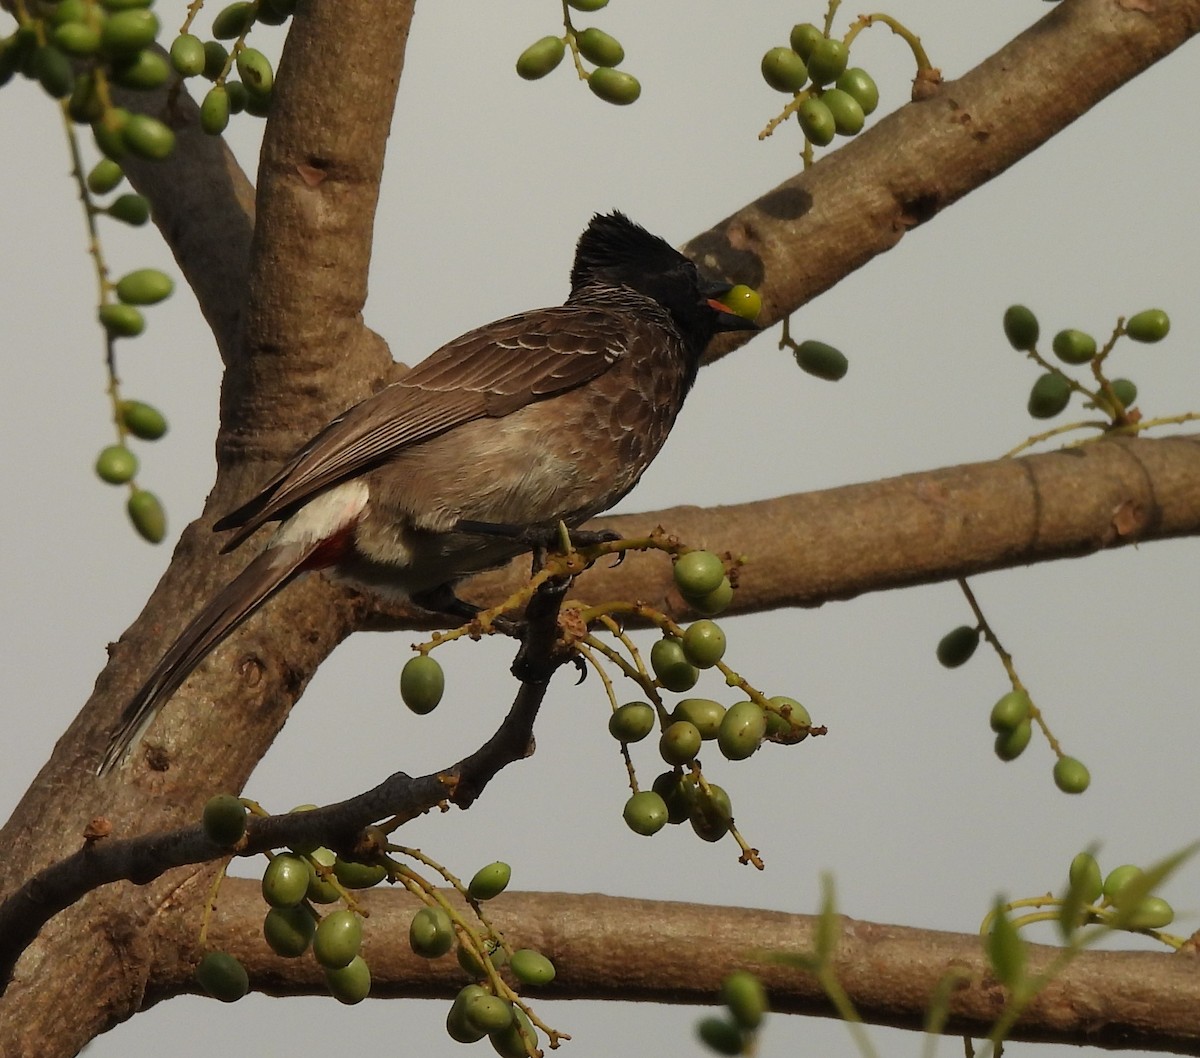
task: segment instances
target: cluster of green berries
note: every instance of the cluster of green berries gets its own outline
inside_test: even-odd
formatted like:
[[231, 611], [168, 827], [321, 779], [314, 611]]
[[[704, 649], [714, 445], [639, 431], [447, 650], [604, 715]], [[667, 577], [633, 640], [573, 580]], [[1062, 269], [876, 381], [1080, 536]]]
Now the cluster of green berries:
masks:
[[[181, 33], [172, 42], [169, 51], [171, 65], [181, 78], [203, 77], [213, 83], [200, 104], [200, 126], [207, 134], [216, 135], [225, 130], [231, 116], [242, 112], [261, 117], [268, 113], [274, 82], [274, 71], [270, 60], [260, 50], [245, 45], [245, 38], [255, 24], [280, 25], [292, 14], [296, 0], [236, 0], [217, 13], [212, 24], [212, 39], [205, 40], [190, 32]], [[240, 80], [228, 78], [235, 67]], [[234, 41], [231, 52], [222, 41]]]
[[828, 37], [814, 24], [803, 23], [793, 26], [788, 46], [775, 47], [766, 52], [761, 63], [762, 75], [769, 87], [795, 96], [797, 119], [806, 138], [815, 146], [826, 146], [838, 135], [853, 136], [862, 130], [866, 119], [878, 106], [879, 94], [875, 82], [864, 69], [848, 66], [850, 48], [841, 41]]
[[[263, 923], [264, 938], [274, 952], [284, 958], [297, 958], [310, 951], [323, 970], [330, 993], [343, 1003], [354, 1004], [368, 997], [371, 985], [370, 968], [360, 953], [363, 936], [362, 917], [354, 909], [340, 908], [321, 915], [315, 907], [339, 902], [346, 890], [370, 888], [389, 876], [386, 866], [342, 859], [325, 847], [295, 848], [272, 855], [261, 879], [261, 893], [269, 908]], [[244, 969], [232, 954], [216, 951], [207, 953], [196, 971], [197, 981], [211, 996], [230, 1003], [246, 994], [250, 986]], [[244, 832], [247, 812], [238, 798], [220, 794], [205, 805], [202, 822], [207, 836], [225, 847], [235, 844]], [[295, 811], [313, 808], [303, 805]]]
[[1109, 344], [1101, 350], [1093, 336], [1081, 330], [1071, 328], [1058, 331], [1051, 344], [1053, 355], [1065, 366], [1092, 366], [1097, 386], [1094, 390], [1079, 383], [1060, 368], [1043, 359], [1036, 350], [1041, 328], [1035, 314], [1024, 305], [1012, 305], [1004, 312], [1003, 327], [1007, 339], [1014, 349], [1024, 352], [1047, 369], [1033, 384], [1027, 405], [1030, 416], [1040, 419], [1054, 418], [1067, 408], [1073, 393], [1081, 393], [1090, 405], [1116, 421], [1123, 420], [1137, 398], [1137, 387], [1131, 380], [1124, 378], [1107, 379], [1099, 367], [1121, 335], [1142, 343], [1156, 343], [1166, 337], [1170, 328], [1169, 316], [1161, 309], [1149, 309], [1136, 313], [1118, 327]]
[[[149, 542], [158, 543], [166, 536], [166, 518], [161, 503], [154, 494], [133, 483], [140, 463], [128, 444], [130, 437], [146, 441], [158, 440], [167, 433], [168, 425], [162, 413], [150, 404], [135, 400], [119, 400], [114, 408], [119, 441], [100, 450], [95, 463], [95, 472], [102, 481], [115, 485], [133, 485], [126, 509], [136, 531]], [[105, 299], [98, 309], [98, 318], [110, 340], [138, 336], [146, 328], [142, 308], [165, 300], [173, 292], [174, 282], [164, 273], [154, 268], [142, 268], [128, 273], [114, 284], [105, 283]], [[89, 190], [110, 191], [122, 178], [120, 167], [112, 159], [102, 159], [88, 175]]]
[[[1031, 699], [1025, 689], [1015, 688], [996, 701], [990, 713], [989, 722], [995, 735], [994, 750], [1000, 760], [1007, 762], [1017, 759], [1025, 750], [1032, 738], [1034, 709]], [[980, 630], [973, 626], [963, 625], [950, 630], [938, 643], [936, 653], [939, 663], [948, 668], [956, 668], [966, 663], [975, 654], [980, 638]], [[1064, 793], [1078, 794], [1084, 792], [1090, 784], [1090, 775], [1086, 766], [1076, 758], [1059, 754], [1053, 769], [1053, 776], [1056, 786]]]
[[721, 985], [720, 996], [728, 1015], [706, 1017], [697, 1024], [697, 1034], [701, 1041], [718, 1054], [730, 1056], [754, 1053], [756, 1035], [769, 1009], [766, 992], [759, 978], [747, 971], [738, 970], [726, 976]]
[[[641, 86], [637, 78], [617, 68], [625, 58], [624, 47], [615, 37], [595, 27], [577, 30], [570, 26], [565, 36], [545, 36], [526, 48], [517, 59], [516, 72], [525, 80], [539, 80], [554, 70], [561, 62], [569, 45], [578, 58], [594, 64], [585, 76], [590, 89], [600, 100], [617, 105], [630, 105], [640, 96]], [[567, 0], [567, 6], [581, 12], [595, 12], [605, 7], [609, 0]]]
[[[750, 699], [726, 707], [713, 699], [694, 697], [681, 699], [670, 713], [663, 716], [648, 701], [630, 701], [616, 708], [609, 719], [609, 733], [625, 746], [641, 741], [659, 728], [659, 757], [673, 769], [660, 774], [649, 789], [632, 794], [622, 813], [629, 828], [649, 837], [667, 825], [688, 821], [703, 840], [718, 841], [732, 826], [732, 810], [727, 793], [717, 785], [701, 781], [691, 769], [705, 741], [714, 741], [724, 758], [734, 761], [749, 759], [766, 739], [794, 743], [806, 738], [812, 721], [803, 705], [791, 698], [779, 696], [769, 699], [770, 709]], [[651, 648], [650, 665], [660, 689], [678, 693], [689, 691], [697, 682], [701, 671], [719, 664], [726, 650], [726, 635], [715, 621], [704, 619], [692, 623], [681, 636], [663, 636]], [[681, 555], [674, 564], [674, 582], [687, 603], [704, 613], [716, 613], [728, 606], [733, 591], [723, 561], [714, 553], [697, 549]]]
[[[329, 992], [342, 1003], [355, 1004], [368, 997], [371, 987], [370, 967], [361, 953], [364, 918], [351, 906], [320, 913], [317, 906], [339, 903], [349, 891], [371, 888], [392, 876], [383, 862], [365, 863], [341, 858], [325, 847], [295, 847], [271, 856], [261, 880], [262, 895], [269, 908], [262, 927], [267, 945], [282, 958], [298, 958], [310, 952], [323, 971]], [[525, 1039], [536, 1046], [537, 1035], [525, 1012], [513, 1002], [513, 992], [497, 995], [489, 972], [451, 914], [440, 902], [429, 902], [414, 913], [409, 925], [409, 946], [419, 958], [438, 959], [457, 949], [456, 958], [464, 972], [476, 981], [462, 989], [447, 1014], [447, 1031], [457, 1042], [474, 1042], [487, 1036], [499, 1054], [516, 1058], [527, 1054]], [[557, 974], [552, 961], [533, 948], [508, 950], [497, 935], [489, 936], [485, 955], [494, 971], [506, 966], [514, 979], [525, 985], [547, 985]], [[209, 951], [196, 970], [197, 981], [211, 996], [226, 1002], [236, 1001], [249, 992], [249, 977], [240, 962], [226, 951]], [[231, 795], [217, 795], [206, 803], [201, 821], [207, 837], [223, 847], [234, 847], [246, 831], [246, 808], [240, 799]], [[501, 895], [510, 882], [511, 867], [498, 860], [479, 869], [463, 892], [473, 906]], [[306, 804], [292, 811], [312, 809]]]
[[[162, 121], [145, 114], [136, 114], [111, 104], [109, 86], [146, 91], [160, 87], [171, 76], [168, 64], [152, 47], [159, 31], [158, 17], [149, 9], [152, 0], [58, 0], [52, 3], [18, 7], [18, 26], [12, 35], [0, 42], [0, 86], [18, 72], [37, 81], [51, 97], [65, 101], [69, 116], [77, 123], [90, 125], [99, 149], [113, 161], [132, 155], [150, 160], [168, 157], [174, 146], [174, 133]], [[129, 222], [138, 224], [136, 209], [125, 205], [132, 218]]]
[[1131, 931], [1158, 930], [1170, 925], [1174, 918], [1173, 908], [1166, 900], [1149, 892], [1143, 869], [1134, 865], [1120, 865], [1104, 876], [1095, 858], [1089, 852], [1081, 852], [1073, 858], [1068, 871], [1068, 888], [1060, 903], [1060, 925], [1067, 936], [1076, 928], [1087, 923], [1100, 923]]

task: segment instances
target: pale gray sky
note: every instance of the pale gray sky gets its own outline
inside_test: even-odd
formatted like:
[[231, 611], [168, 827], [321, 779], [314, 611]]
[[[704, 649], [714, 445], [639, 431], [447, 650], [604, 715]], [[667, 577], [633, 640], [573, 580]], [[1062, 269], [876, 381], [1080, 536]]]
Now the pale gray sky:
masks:
[[[987, 711], [1006, 685], [1000, 665], [982, 652], [964, 669], [948, 674], [932, 658], [937, 638], [969, 615], [953, 586], [933, 587], [727, 622], [732, 662], [760, 685], [803, 699], [831, 736], [797, 751], [767, 750], [748, 763], [711, 769], [734, 797], [740, 823], [768, 860], [762, 875], [738, 865], [733, 844], [704, 845], [676, 827], [650, 841], [633, 836], [619, 819], [626, 788], [597, 685], [556, 686], [540, 723], [536, 757], [507, 771], [473, 810], [417, 822], [404, 835], [462, 874], [498, 857], [513, 863], [515, 886], [813, 911], [822, 870], [835, 874], [841, 909], [861, 919], [972, 931], [998, 890], [1020, 896], [1059, 887], [1074, 851], [1099, 841], [1103, 865], [1151, 861], [1197, 838], [1193, 751], [1200, 735], [1193, 612], [1200, 585], [1195, 542], [1181, 541], [978, 578], [974, 588], [1060, 738], [1092, 768], [1093, 788], [1077, 799], [1056, 793], [1044, 742], [1007, 767], [993, 758]], [[1193, 97], [1200, 64], [1194, 45], [1168, 59], [1030, 157], [805, 309], [797, 328], [844, 348], [853, 366], [838, 386], [809, 379], [767, 335], [703, 374], [666, 451], [622, 509], [733, 502], [995, 457], [1033, 430], [1024, 399], [1036, 372], [1005, 344], [998, 321], [1011, 300], [1034, 306], [1047, 333], [1069, 325], [1106, 335], [1117, 315], [1162, 305], [1174, 321], [1166, 344], [1125, 348], [1119, 359], [1155, 415], [1197, 408], [1200, 313], [1194, 294], [1196, 144], [1180, 101]], [[743, 5], [618, 0], [589, 21], [619, 35], [645, 92], [634, 108], [604, 107], [563, 69], [541, 84], [519, 82], [511, 66], [523, 46], [559, 25], [556, 0], [465, 1], [422, 5], [414, 26], [380, 210], [367, 320], [409, 361], [486, 319], [563, 299], [574, 240], [592, 212], [616, 207], [677, 244], [796, 171], [800, 138], [790, 127], [763, 144], [755, 134], [781, 101], [758, 77], [760, 54], [820, 9], [772, 0]], [[0, 804], [14, 804], [89, 691], [109, 642], [133, 619], [211, 483], [218, 360], [186, 290], [150, 314], [147, 335], [120, 348], [126, 393], [163, 407], [173, 431], [158, 445], [142, 446], [144, 483], [164, 496], [173, 530], [167, 546], [149, 549], [124, 524], [122, 495], [92, 477], [94, 453], [110, 440], [90, 269], [54, 107], [27, 83], [9, 84], [0, 96], [0, 135], [9, 146], [0, 173], [0, 240], [9, 266], [0, 293], [9, 359], [3, 486], [10, 501], [3, 649], [11, 723], [0, 753]], [[359, 636], [339, 649], [315, 681], [246, 791], [274, 808], [344, 797], [388, 773], [452, 759], [498, 719], [509, 651], [495, 645], [459, 650], [446, 701], [432, 717], [414, 718], [397, 702], [396, 675], [408, 654], [403, 636]], [[367, 1003], [351, 1010], [326, 999], [251, 999], [230, 1007], [188, 997], [164, 1004], [93, 1043], [93, 1058], [311, 1053], [352, 1044], [449, 1056], [442, 1002]], [[572, 1058], [653, 1051], [667, 1058], [695, 1054], [695, 1010], [546, 1002], [543, 1015], [574, 1038], [562, 1053]], [[972, 5], [896, 0], [887, 9], [916, 29], [948, 78], [959, 75], [1049, 9], [1039, 0]], [[856, 1053], [840, 1024], [775, 1016], [763, 1034], [761, 1055]], [[880, 28], [859, 39], [854, 56], [882, 85], [881, 113], [903, 103], [912, 64], [899, 42]], [[170, 262], [154, 234], [107, 230], [115, 270]], [[1194, 863], [1167, 886], [1186, 933], [1200, 924]], [[871, 1030], [888, 1055], [917, 1054], [918, 1038]], [[233, 136], [252, 172], [255, 123], [243, 118]]]

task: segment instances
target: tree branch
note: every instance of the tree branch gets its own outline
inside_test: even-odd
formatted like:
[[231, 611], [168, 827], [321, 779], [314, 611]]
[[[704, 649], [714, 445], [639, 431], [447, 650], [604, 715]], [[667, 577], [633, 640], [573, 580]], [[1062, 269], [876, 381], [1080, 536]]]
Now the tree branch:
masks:
[[[774, 911], [563, 893], [506, 893], [487, 904], [489, 916], [513, 947], [535, 947], [555, 961], [555, 983], [535, 993], [559, 1000], [576, 998], [691, 1004], [715, 1003], [722, 977], [736, 967], [751, 967], [767, 985], [773, 1011], [836, 1017], [817, 981], [800, 970], [762, 961], [755, 953], [792, 954], [812, 952], [817, 918]], [[1011, 1039], [1200, 1054], [1200, 980], [1194, 956], [1125, 951], [1084, 951], [1040, 994], [1014, 1030]], [[962, 984], [953, 990], [946, 1034], [985, 1036], [1003, 1008], [1007, 994], [991, 973], [978, 936], [884, 925], [844, 917], [834, 961], [837, 977], [867, 1023], [921, 1030], [939, 985], [948, 973], [961, 974]], [[369, 913], [364, 951], [372, 967], [374, 996], [452, 997], [466, 981], [452, 956], [431, 962], [414, 955], [406, 946], [408, 923], [419, 904], [408, 892], [375, 890], [361, 894]], [[227, 878], [209, 935], [210, 944], [228, 950], [247, 966], [253, 987], [273, 995], [323, 994], [326, 989], [320, 968], [310, 957], [287, 961], [274, 955], [260, 937], [265, 912], [256, 881]], [[1042, 973], [1061, 952], [1056, 946], [1028, 945], [1029, 973]], [[154, 998], [197, 989], [189, 977], [179, 976]]]

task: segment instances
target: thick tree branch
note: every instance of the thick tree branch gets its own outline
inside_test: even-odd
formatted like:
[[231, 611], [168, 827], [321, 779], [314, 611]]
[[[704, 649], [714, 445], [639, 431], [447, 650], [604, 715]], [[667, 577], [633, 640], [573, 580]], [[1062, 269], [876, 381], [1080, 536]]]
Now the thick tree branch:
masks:
[[[866, 483], [718, 508], [685, 507], [599, 519], [595, 524], [628, 536], [641, 536], [658, 524], [688, 544], [745, 556], [731, 613], [754, 612], [786, 606], [815, 606], [873, 591], [949, 580], [986, 571], [1086, 555], [1109, 548], [1200, 533], [1200, 436], [1155, 439], [1112, 438], [1068, 450], [941, 469]], [[680, 617], [691, 615], [673, 587], [669, 563], [656, 553], [631, 553], [619, 568], [600, 563], [577, 580], [576, 594], [592, 601], [636, 597]], [[493, 603], [516, 590], [528, 572], [520, 562], [473, 580], [464, 596]], [[410, 614], [380, 610], [365, 614], [369, 628], [412, 626]]]
[[[961, 78], [946, 82], [927, 99], [899, 109], [807, 170], [768, 192], [684, 246], [685, 251], [716, 272], [759, 287], [765, 301], [760, 323], [779, 321], [881, 253], [892, 249], [906, 234], [1025, 157], [1123, 85], [1200, 32], [1200, 0], [1069, 0], [1054, 5], [1045, 17]], [[710, 351], [713, 358], [748, 340], [744, 334]]]
[[[801, 971], [755, 959], [755, 952], [786, 954], [812, 952], [816, 918], [774, 911], [559, 893], [507, 893], [488, 904], [488, 914], [513, 947], [532, 946], [550, 956], [558, 971], [553, 985], [536, 993], [550, 997], [698, 1004], [714, 1003], [722, 977], [736, 967], [752, 967], [766, 982], [774, 1011], [834, 1017], [830, 1003], [814, 979]], [[1142, 952], [1086, 951], [1039, 995], [1013, 1033], [1012, 1039], [1200, 1054], [1200, 977], [1194, 956]], [[940, 982], [951, 972], [963, 980], [953, 991], [947, 1033], [984, 1037], [1003, 1009], [1007, 994], [989, 970], [978, 936], [876, 924], [845, 917], [834, 961], [838, 978], [861, 1015], [870, 1023], [920, 1030]], [[453, 996], [465, 979], [452, 956], [431, 963], [412, 954], [407, 945], [408, 922], [419, 903], [406, 892], [373, 890], [363, 896], [370, 912], [364, 951], [373, 969], [373, 996]], [[231, 878], [223, 885], [218, 914], [209, 932], [210, 944], [231, 951], [248, 967], [254, 987], [274, 995], [320, 994], [326, 991], [320, 969], [311, 958], [283, 961], [266, 948], [260, 930], [264, 909], [257, 882]], [[172, 965], [153, 1000], [196, 989], [186, 958]], [[1051, 946], [1029, 945], [1029, 973], [1043, 972], [1061, 951]]]

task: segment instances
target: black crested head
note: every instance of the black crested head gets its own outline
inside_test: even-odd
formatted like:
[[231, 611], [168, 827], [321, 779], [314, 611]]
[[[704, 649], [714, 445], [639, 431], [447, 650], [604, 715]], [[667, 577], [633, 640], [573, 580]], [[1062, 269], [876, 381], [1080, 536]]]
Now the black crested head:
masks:
[[607, 215], [597, 214], [580, 237], [571, 274], [571, 300], [586, 300], [589, 293], [614, 288], [629, 288], [652, 299], [669, 313], [692, 353], [698, 357], [717, 332], [738, 329], [757, 329], [753, 324], [728, 311], [712, 300], [713, 295], [729, 288], [727, 284], [714, 284], [702, 280], [694, 263], [664, 240], [631, 221], [622, 213], [615, 211]]

